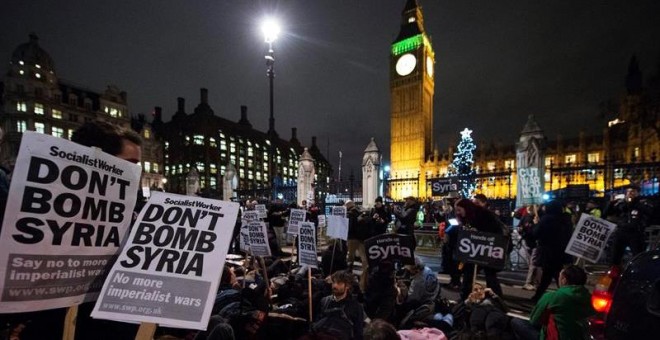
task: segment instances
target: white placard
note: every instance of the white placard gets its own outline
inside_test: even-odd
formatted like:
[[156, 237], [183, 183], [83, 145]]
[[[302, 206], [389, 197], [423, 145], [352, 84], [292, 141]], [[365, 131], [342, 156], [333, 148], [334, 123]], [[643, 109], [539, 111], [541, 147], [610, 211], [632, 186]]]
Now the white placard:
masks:
[[318, 218], [318, 226], [321, 227], [326, 227], [326, 216], [324, 215], [319, 215]]
[[345, 206], [335, 206], [333, 207], [332, 208], [332, 214], [333, 216], [337, 216], [346, 217], [346, 211], [347, 211]]
[[136, 201], [141, 171], [139, 165], [111, 156], [96, 148], [90, 148], [59, 138], [26, 130], [23, 135], [12, 178], [0, 240], [0, 313], [15, 313], [72, 306], [87, 301], [94, 301], [98, 295], [109, 266], [128, 230]]
[[118, 259], [112, 268], [92, 313], [93, 318], [156, 323], [179, 328], [206, 329], [221, 277], [222, 269], [227, 254], [239, 208], [238, 203], [158, 192], [154, 192], [140, 214]]
[[288, 223], [287, 234], [298, 235], [298, 230], [302, 223], [306, 221], [306, 211], [303, 209], [291, 209]]
[[607, 241], [616, 227], [616, 224], [610, 222], [603, 219], [582, 213], [580, 218], [575, 228], [572, 236], [565, 251], [568, 254], [582, 258], [593, 263], [597, 262], [606, 246]]
[[254, 210], [248, 210], [243, 212], [241, 219], [245, 221], [258, 221], [259, 219], [259, 215], [258, 211]]
[[249, 229], [248, 227], [249, 221], [243, 220], [241, 224], [240, 232], [239, 237], [239, 244], [240, 250], [245, 252], [249, 252]]
[[267, 210], [265, 205], [263, 204], [257, 204], [256, 206], [255, 204], [255, 209], [258, 213], [258, 217], [261, 219], [263, 219], [267, 218]]
[[267, 225], [263, 222], [256, 221], [252, 221], [248, 223], [248, 233], [250, 253], [254, 256], [271, 256], [271, 252], [268, 241]]
[[326, 234], [328, 237], [337, 238], [344, 240], [347, 240], [348, 236], [348, 226], [349, 222], [348, 218], [336, 215], [327, 216], [327, 221], [328, 225]]
[[299, 228], [298, 247], [299, 265], [306, 265], [313, 268], [318, 268], [318, 261], [316, 249], [316, 244], [315, 227], [313, 223], [309, 222], [303, 222]]

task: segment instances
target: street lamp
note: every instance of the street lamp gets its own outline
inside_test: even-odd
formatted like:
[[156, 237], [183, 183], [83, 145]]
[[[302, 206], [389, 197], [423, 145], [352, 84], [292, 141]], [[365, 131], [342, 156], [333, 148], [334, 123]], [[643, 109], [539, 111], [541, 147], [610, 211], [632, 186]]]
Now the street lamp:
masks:
[[268, 51], [265, 57], [267, 69], [267, 76], [269, 79], [270, 109], [268, 137], [272, 139], [270, 144], [269, 167], [271, 185], [272, 189], [271, 198], [276, 200], [276, 188], [275, 177], [277, 173], [274, 168], [275, 163], [273, 159], [275, 156], [275, 140], [277, 137], [274, 126], [274, 64], [275, 60], [274, 58], [273, 43], [277, 38], [280, 32], [279, 24], [273, 18], [267, 18], [262, 24], [261, 28], [264, 35], [265, 41], [268, 46]]

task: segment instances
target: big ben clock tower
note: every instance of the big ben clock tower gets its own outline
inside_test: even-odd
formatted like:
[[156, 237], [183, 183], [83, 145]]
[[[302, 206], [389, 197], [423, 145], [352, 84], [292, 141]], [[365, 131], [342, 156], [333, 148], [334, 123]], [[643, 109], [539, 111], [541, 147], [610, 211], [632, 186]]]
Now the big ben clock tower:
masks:
[[391, 178], [398, 180], [389, 185], [390, 194], [395, 200], [410, 196], [425, 196], [426, 188], [423, 166], [427, 158], [432, 152], [434, 77], [435, 56], [430, 42], [424, 30], [422, 11], [416, 0], [407, 0], [402, 13], [402, 19], [399, 34], [391, 46], [390, 57], [391, 132]]

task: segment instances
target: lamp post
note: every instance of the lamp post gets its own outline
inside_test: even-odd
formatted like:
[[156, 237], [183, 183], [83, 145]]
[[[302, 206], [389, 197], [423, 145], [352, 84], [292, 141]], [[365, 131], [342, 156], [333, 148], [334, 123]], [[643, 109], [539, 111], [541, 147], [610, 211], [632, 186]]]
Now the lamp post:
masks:
[[270, 111], [268, 136], [271, 140], [270, 146], [269, 165], [269, 169], [271, 184], [271, 196], [273, 200], [277, 198], [275, 178], [277, 174], [274, 168], [275, 163], [273, 159], [275, 156], [275, 141], [277, 138], [277, 134], [274, 127], [274, 64], [275, 60], [274, 58], [273, 43], [278, 37], [280, 30], [278, 23], [274, 20], [269, 18], [264, 21], [261, 28], [264, 35], [265, 42], [268, 46], [268, 51], [265, 57], [267, 69], [267, 76], [269, 79], [269, 105]]

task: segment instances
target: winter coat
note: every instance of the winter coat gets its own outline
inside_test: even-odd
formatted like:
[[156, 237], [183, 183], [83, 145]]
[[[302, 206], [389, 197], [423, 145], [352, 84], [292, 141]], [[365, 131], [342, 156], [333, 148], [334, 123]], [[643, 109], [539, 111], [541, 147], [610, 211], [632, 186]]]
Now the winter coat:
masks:
[[539, 265], [547, 267], [556, 266], [560, 266], [571, 262], [571, 257], [564, 252], [569, 242], [572, 235], [573, 229], [570, 217], [562, 212], [561, 205], [557, 202], [551, 202], [546, 207], [546, 214], [541, 218], [539, 223], [534, 231], [534, 236], [537, 240], [539, 256]]
[[578, 285], [563, 286], [553, 292], [549, 292], [543, 295], [530, 314], [530, 321], [533, 325], [542, 327], [540, 339], [543, 340], [546, 338], [548, 319], [551, 316], [554, 320], [560, 339], [589, 339], [588, 334], [587, 318], [595, 313], [591, 304], [591, 296], [588, 290], [584, 286]]

